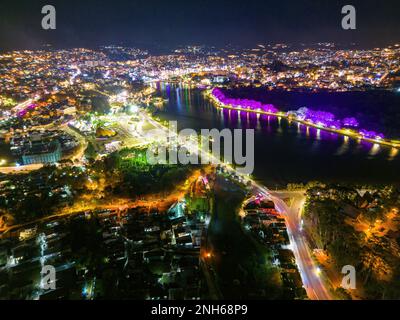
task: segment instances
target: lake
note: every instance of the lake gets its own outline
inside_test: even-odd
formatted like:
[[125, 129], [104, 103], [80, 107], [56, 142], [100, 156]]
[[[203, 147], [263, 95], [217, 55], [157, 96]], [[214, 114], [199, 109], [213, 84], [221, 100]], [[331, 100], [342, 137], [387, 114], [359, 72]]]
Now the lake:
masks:
[[[254, 177], [270, 188], [280, 187], [292, 182], [305, 182], [315, 180], [326, 182], [339, 183], [343, 182], [361, 184], [399, 184], [400, 153], [397, 149], [376, 145], [365, 141], [359, 142], [334, 133], [324, 131], [302, 125], [272, 116], [249, 114], [243, 112], [239, 115], [237, 111], [217, 110], [199, 89], [191, 89], [182, 85], [170, 85], [160, 82], [156, 86], [162, 96], [169, 99], [163, 109], [157, 115], [164, 120], [177, 120], [179, 129], [190, 128], [197, 130], [215, 128], [219, 129], [228, 128], [250, 128], [255, 129], [255, 166]], [[369, 103], [374, 104], [380, 102], [369, 99]], [[301, 96], [296, 95], [296, 99], [301, 102]], [[353, 99], [349, 93], [346, 99]]]

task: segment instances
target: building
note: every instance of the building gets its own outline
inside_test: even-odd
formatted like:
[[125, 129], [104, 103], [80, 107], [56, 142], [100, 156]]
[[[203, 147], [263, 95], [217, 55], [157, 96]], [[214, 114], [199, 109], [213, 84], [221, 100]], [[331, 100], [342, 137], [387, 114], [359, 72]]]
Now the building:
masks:
[[62, 153], [61, 148], [59, 141], [53, 141], [48, 143], [36, 142], [31, 144], [31, 148], [22, 155], [22, 160], [24, 165], [43, 163], [44, 164], [57, 162], [61, 160]]

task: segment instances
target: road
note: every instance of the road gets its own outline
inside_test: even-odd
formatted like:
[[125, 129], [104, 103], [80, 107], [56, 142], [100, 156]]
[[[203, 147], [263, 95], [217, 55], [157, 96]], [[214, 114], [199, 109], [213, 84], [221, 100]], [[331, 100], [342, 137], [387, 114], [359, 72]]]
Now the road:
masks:
[[[332, 300], [332, 296], [326, 288], [324, 282], [320, 277], [313, 259], [312, 258], [308, 244], [301, 227], [301, 213], [305, 200], [304, 192], [275, 192], [269, 191], [269, 196], [274, 202], [277, 210], [284, 215], [293, 252], [295, 256], [308, 297], [313, 300]], [[282, 200], [287, 198], [291, 198], [293, 203], [289, 206]]]
[[[250, 178], [241, 174], [230, 165], [224, 163], [210, 154], [206, 154], [203, 149], [198, 149], [198, 146], [194, 140], [193, 144], [189, 142], [185, 146], [192, 152], [196, 150], [203, 157], [208, 156], [214, 164], [219, 164], [235, 175], [240, 176], [245, 182], [249, 181], [252, 185], [254, 194], [261, 194], [273, 201], [277, 210], [285, 217], [287, 228], [292, 248], [308, 297], [313, 300], [332, 300], [332, 297], [324, 284], [317, 271], [318, 270], [312, 258], [308, 244], [301, 229], [301, 210], [305, 199], [301, 192], [287, 192], [285, 193], [273, 192]], [[144, 116], [148, 121], [161, 130], [165, 130], [165, 134], [175, 134], [170, 132], [168, 128], [155, 121], [149, 116], [143, 113]], [[295, 199], [290, 207], [282, 200], [288, 197]]]
[[[37, 170], [43, 167], [43, 164], [34, 164], [30, 165], [17, 166], [7, 167], [0, 167], [0, 173], [7, 174], [13, 174], [23, 172], [28, 172]], [[19, 104], [12, 108], [12, 111], [17, 114], [26, 108], [30, 105], [41, 99], [41, 95], [37, 95], [33, 98], [31, 98]], [[82, 73], [78, 67], [74, 66], [77, 71], [71, 76], [69, 80], [70, 84], [73, 84], [74, 79]], [[81, 159], [84, 153], [81, 149], [86, 147], [85, 143], [80, 149], [76, 156], [75, 156], [73, 160], [77, 158]], [[51, 94], [54, 94], [58, 92], [58, 89], [52, 92]], [[40, 126], [40, 129], [46, 128], [48, 126]], [[49, 127], [53, 127], [53, 124], [50, 124]], [[31, 127], [30, 129], [35, 129], [35, 127]]]
[[214, 103], [213, 104], [216, 108], [221, 109], [234, 110], [234, 111], [257, 114], [258, 115], [269, 115], [276, 116], [287, 119], [296, 123], [304, 125], [308, 127], [313, 127], [317, 129], [338, 134], [347, 137], [351, 138], [357, 141], [360, 140], [366, 141], [378, 145], [382, 145], [390, 147], [396, 150], [400, 149], [400, 141], [396, 140], [391, 140], [379, 137], [369, 137], [357, 131], [353, 131], [348, 129], [344, 127], [339, 129], [325, 125], [318, 124], [308, 120], [301, 120], [297, 118], [289, 116], [287, 114], [280, 112], [276, 113], [255, 109], [251, 110], [244, 107], [235, 107], [221, 103], [220, 101], [211, 94], [210, 97]]
[[32, 103], [37, 100], [31, 99], [29, 99], [19, 104], [12, 108], [12, 111], [15, 113], [17, 113], [25, 109], [28, 105], [32, 104]]
[[68, 157], [70, 160], [81, 164], [83, 163], [84, 154], [88, 144], [87, 140], [83, 136], [72, 129], [66, 124], [62, 124], [60, 127], [61, 131], [62, 130], [67, 134], [76, 138], [79, 142], [79, 147], [75, 149], [74, 153]]

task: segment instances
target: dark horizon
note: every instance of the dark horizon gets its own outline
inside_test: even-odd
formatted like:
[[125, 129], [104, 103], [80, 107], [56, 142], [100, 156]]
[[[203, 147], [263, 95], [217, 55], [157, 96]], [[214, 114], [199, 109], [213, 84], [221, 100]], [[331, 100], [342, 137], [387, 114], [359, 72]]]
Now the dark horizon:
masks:
[[[103, 2], [88, 0], [84, 2], [80, 1], [32, 1], [20, 0], [15, 2], [0, 4], [0, 50], [25, 49], [37, 49], [48, 43], [57, 48], [84, 47], [93, 47], [112, 44], [120, 44], [128, 46], [157, 47], [171, 47], [188, 44], [219, 45], [233, 44], [246, 47], [258, 43], [305, 43], [332, 42], [344, 44], [355, 43], [362, 46], [372, 47], [399, 43], [400, 15], [400, 5], [398, 1], [389, 0], [384, 3], [376, 0], [354, 1], [303, 0], [261, 1], [250, 0], [244, 1], [203, 0], [189, 3], [181, 0], [169, 1], [118, 0]], [[57, 30], [41, 30], [41, 7], [47, 4], [55, 5], [57, 12]], [[348, 3], [354, 5], [357, 10], [357, 30], [342, 30], [341, 25], [341, 8]]]

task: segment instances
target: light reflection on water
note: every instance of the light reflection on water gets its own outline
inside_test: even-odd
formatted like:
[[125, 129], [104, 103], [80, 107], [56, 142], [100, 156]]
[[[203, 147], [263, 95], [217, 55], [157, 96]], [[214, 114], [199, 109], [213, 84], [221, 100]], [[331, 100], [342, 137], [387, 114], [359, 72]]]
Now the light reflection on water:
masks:
[[[259, 115], [242, 111], [222, 109], [217, 109], [196, 89], [189, 90], [181, 86], [179, 90], [171, 90], [169, 102], [160, 116], [166, 120], [177, 120], [180, 129], [191, 128], [198, 130], [205, 128], [250, 128], [255, 129], [255, 161], [256, 167], [255, 176], [263, 181], [273, 180], [277, 183], [317, 179], [375, 182], [395, 180], [400, 168], [400, 161], [399, 150], [362, 141], [294, 122], [289, 123], [288, 119], [267, 115]], [[166, 95], [166, 91], [160, 90], [161, 94]]]
[[378, 154], [381, 150], [381, 146], [378, 144], [373, 144], [373, 145], [369, 153], [370, 156], [374, 156]]

